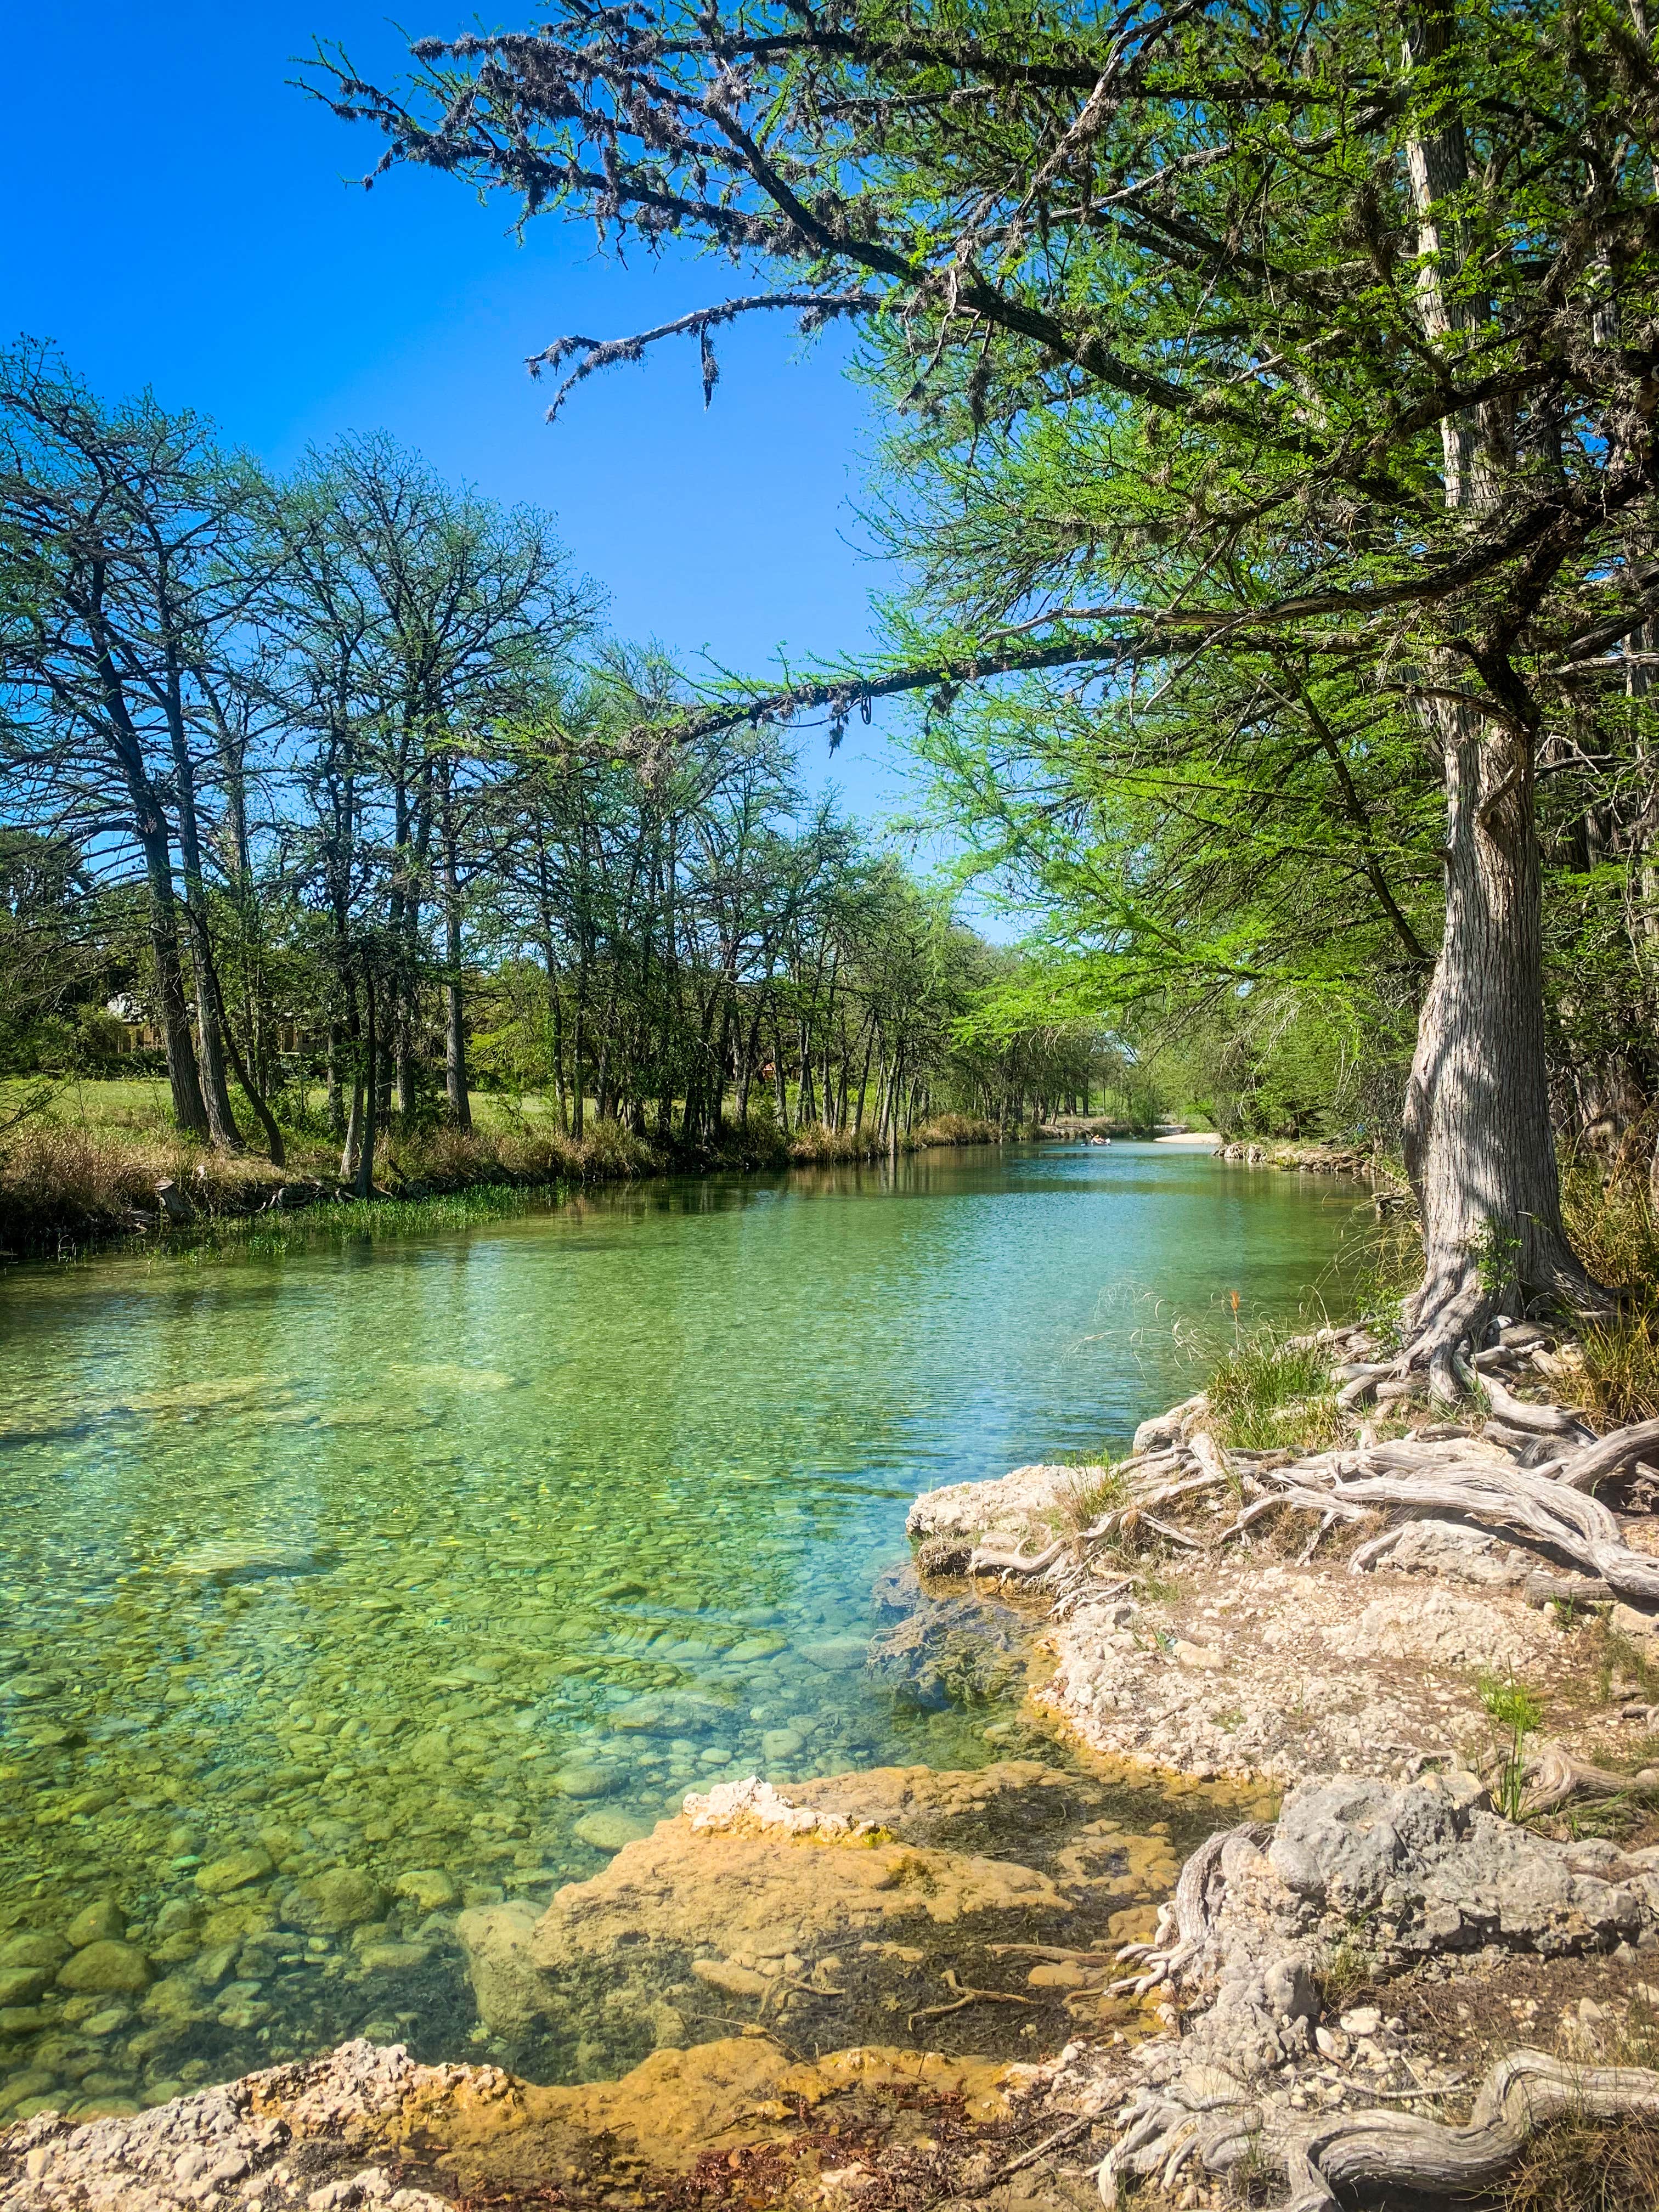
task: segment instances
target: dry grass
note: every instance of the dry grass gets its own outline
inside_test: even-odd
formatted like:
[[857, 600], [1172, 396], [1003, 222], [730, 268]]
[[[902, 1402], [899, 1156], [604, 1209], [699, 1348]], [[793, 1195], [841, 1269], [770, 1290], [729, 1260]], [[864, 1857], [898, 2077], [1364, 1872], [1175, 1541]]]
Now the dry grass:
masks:
[[1499, 2199], [1504, 2212], [1659, 2212], [1659, 2116], [1636, 2115], [1619, 2121], [1603, 2121], [1571, 2114], [1540, 2130], [1527, 2142]]
[[1590, 1322], [1581, 1330], [1585, 1358], [1578, 1395], [1586, 1409], [1608, 1425], [1659, 1417], [1659, 1232], [1646, 1182], [1618, 1174], [1605, 1179], [1589, 1166], [1576, 1165], [1563, 1178], [1563, 1216], [1575, 1250], [1595, 1279], [1622, 1293], [1619, 1310], [1608, 1319]]
[[[40, 1096], [29, 1085], [0, 1085], [0, 1249], [39, 1252], [75, 1247], [132, 1230], [134, 1212], [155, 1213], [157, 1182], [171, 1179], [185, 1194], [192, 1217], [223, 1223], [259, 1212], [283, 1182], [320, 1181], [332, 1194], [338, 1176], [338, 1146], [319, 1135], [319, 1111], [307, 1129], [285, 1131], [289, 1164], [279, 1170], [257, 1148], [239, 1155], [218, 1152], [181, 1137], [168, 1126], [165, 1085], [137, 1079], [69, 1085]], [[520, 1190], [627, 1179], [689, 1167], [740, 1170], [854, 1160], [876, 1155], [872, 1136], [810, 1129], [788, 1137], [763, 1121], [728, 1130], [720, 1146], [686, 1158], [631, 1134], [613, 1121], [591, 1122], [581, 1140], [562, 1134], [533, 1101], [512, 1102], [480, 1093], [470, 1133], [443, 1124], [403, 1132], [395, 1122], [377, 1147], [375, 1184], [397, 1198], [416, 1203], [499, 1187]], [[995, 1140], [990, 1124], [945, 1115], [913, 1132], [904, 1150]]]
[[1115, 1467], [1093, 1464], [1075, 1468], [1070, 1480], [1058, 1489], [1048, 1515], [1054, 1535], [1077, 1536], [1105, 1514], [1126, 1504], [1129, 1495], [1127, 1481]]
[[[317, 1180], [331, 1191], [337, 1182], [338, 1158], [331, 1146], [295, 1140], [286, 1169], [278, 1170], [259, 1154], [214, 1152], [172, 1133], [112, 1122], [76, 1126], [41, 1115], [9, 1132], [0, 1155], [0, 1246], [18, 1251], [43, 1250], [122, 1233], [134, 1226], [134, 1212], [155, 1215], [157, 1183], [170, 1178], [184, 1194], [193, 1218], [221, 1222], [258, 1213], [283, 1182]], [[392, 1137], [377, 1159], [377, 1184], [398, 1197], [416, 1200], [498, 1185], [520, 1188], [623, 1179], [659, 1170], [663, 1164], [650, 1147], [612, 1123], [599, 1123], [580, 1143], [552, 1133], [497, 1127], [469, 1133], [443, 1128]]]
[[[887, 1150], [869, 1128], [856, 1133], [848, 1127], [835, 1131], [812, 1126], [789, 1133], [787, 1157], [797, 1164], [830, 1164], [880, 1158]], [[993, 1124], [957, 1114], [944, 1114], [920, 1125], [900, 1140], [900, 1152], [911, 1152], [936, 1148], [999, 1142], [1000, 1133]]]
[[40, 1119], [13, 1132], [0, 1158], [0, 1242], [27, 1249], [63, 1237], [95, 1236], [122, 1228], [133, 1208], [155, 1211], [157, 1182], [171, 1178], [188, 1194], [192, 1208], [211, 1214], [246, 1212], [265, 1201], [283, 1177], [259, 1158], [210, 1153], [179, 1138], [133, 1131], [79, 1127]]

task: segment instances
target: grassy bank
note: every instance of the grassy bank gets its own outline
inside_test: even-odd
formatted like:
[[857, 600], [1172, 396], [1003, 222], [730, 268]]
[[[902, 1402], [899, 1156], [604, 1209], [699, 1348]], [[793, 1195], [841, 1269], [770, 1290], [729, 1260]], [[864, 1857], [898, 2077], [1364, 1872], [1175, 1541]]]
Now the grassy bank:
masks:
[[[1223, 1443], [1249, 1449], [1319, 1449], [1338, 1441], [1347, 1427], [1335, 1404], [1326, 1356], [1296, 1341], [1310, 1329], [1329, 1321], [1370, 1326], [1384, 1350], [1401, 1346], [1400, 1303], [1421, 1278], [1422, 1249], [1414, 1218], [1402, 1212], [1390, 1212], [1363, 1237], [1352, 1281], [1326, 1305], [1311, 1305], [1295, 1321], [1237, 1328], [1229, 1344], [1212, 1316], [1208, 1348], [1199, 1362], [1217, 1433]], [[1659, 1226], [1647, 1180], [1577, 1161], [1563, 1170], [1563, 1212], [1571, 1243], [1591, 1276], [1615, 1295], [1606, 1315], [1582, 1319], [1540, 1307], [1528, 1316], [1561, 1326], [1573, 1343], [1566, 1370], [1554, 1379], [1559, 1395], [1602, 1427], [1659, 1418]]]
[[[689, 1150], [638, 1138], [613, 1122], [594, 1122], [580, 1140], [560, 1132], [536, 1101], [477, 1100], [474, 1129], [392, 1130], [378, 1152], [375, 1197], [359, 1200], [340, 1182], [337, 1146], [313, 1132], [285, 1131], [289, 1160], [279, 1169], [258, 1152], [216, 1152], [168, 1128], [160, 1085], [124, 1082], [77, 1085], [54, 1096], [6, 1129], [27, 1093], [21, 1085], [0, 1100], [0, 1249], [21, 1256], [71, 1250], [115, 1237], [212, 1229], [266, 1241], [304, 1234], [390, 1234], [451, 1226], [511, 1211], [557, 1190], [668, 1173], [729, 1172], [854, 1161], [878, 1156], [867, 1137], [815, 1128], [790, 1133], [759, 1121], [731, 1131], [721, 1143]], [[999, 1133], [988, 1123], [944, 1115], [901, 1140], [903, 1151], [995, 1141]]]

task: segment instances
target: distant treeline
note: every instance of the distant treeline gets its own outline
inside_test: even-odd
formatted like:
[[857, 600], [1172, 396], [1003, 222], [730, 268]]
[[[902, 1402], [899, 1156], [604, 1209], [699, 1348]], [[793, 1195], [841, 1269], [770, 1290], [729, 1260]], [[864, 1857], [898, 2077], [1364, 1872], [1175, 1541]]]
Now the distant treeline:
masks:
[[25, 344], [0, 357], [0, 639], [5, 780], [0, 805], [0, 1066], [13, 1073], [149, 1063], [165, 1071], [178, 1127], [222, 1149], [258, 1139], [280, 1159], [285, 1129], [337, 1139], [346, 1173], [371, 1187], [376, 1144], [389, 1127], [470, 1127], [474, 1085], [544, 1096], [561, 1130], [580, 1139], [592, 1115], [672, 1146], [713, 1149], [751, 1119], [890, 1139], [930, 1114], [955, 1109], [1006, 1127], [1064, 1111], [1155, 1112], [1148, 1084], [1097, 1022], [976, 1024], [970, 1017], [1020, 977], [1021, 957], [977, 937], [827, 802], [805, 799], [788, 742], [775, 726], [682, 742], [659, 734], [684, 694], [666, 662], [603, 638], [599, 592], [573, 571], [545, 517], [455, 488], [386, 437], [344, 440], [278, 483], [195, 416], [168, 414], [149, 397], [105, 405], [46, 349]]

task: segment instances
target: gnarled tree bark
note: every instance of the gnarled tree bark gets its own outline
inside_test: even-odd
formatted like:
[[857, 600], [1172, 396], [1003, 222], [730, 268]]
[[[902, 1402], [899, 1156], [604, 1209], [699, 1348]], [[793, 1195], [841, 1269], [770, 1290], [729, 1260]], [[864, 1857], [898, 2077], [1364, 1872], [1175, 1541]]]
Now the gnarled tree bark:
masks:
[[[1419, 710], [1443, 765], [1447, 805], [1445, 928], [1420, 1022], [1402, 1124], [1403, 1150], [1425, 1242], [1425, 1279], [1404, 1311], [1410, 1343], [1401, 1367], [1428, 1364], [1433, 1395], [1449, 1403], [1462, 1394], [1451, 1362], [1460, 1340], [1499, 1309], [1516, 1312], [1540, 1296], [1583, 1306], [1606, 1301], [1572, 1255], [1565, 1233], [1547, 1084], [1541, 946], [1541, 878], [1534, 799], [1538, 713], [1497, 638], [1452, 635], [1428, 672]], [[1407, 166], [1418, 222], [1418, 300], [1426, 339], [1448, 356], [1483, 313], [1460, 280], [1455, 203], [1470, 179], [1463, 122], [1448, 98], [1434, 130], [1407, 141]], [[1449, 413], [1441, 422], [1443, 496], [1448, 508], [1479, 516], [1492, 509], [1514, 457], [1511, 428], [1501, 408], [1486, 406]], [[1404, 58], [1408, 74], [1431, 73], [1444, 63], [1456, 31], [1449, 0], [1429, 0], [1408, 21]]]

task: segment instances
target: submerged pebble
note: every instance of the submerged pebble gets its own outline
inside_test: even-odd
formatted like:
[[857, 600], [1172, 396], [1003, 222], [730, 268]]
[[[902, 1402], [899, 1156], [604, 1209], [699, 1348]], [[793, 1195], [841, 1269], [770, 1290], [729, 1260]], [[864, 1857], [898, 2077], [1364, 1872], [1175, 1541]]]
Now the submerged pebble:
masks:
[[[913, 1297], [925, 1207], [778, 1206], [770, 1243], [744, 1194], [700, 1185], [690, 1199], [627, 1192], [467, 1239], [200, 1266], [167, 1257], [17, 1271], [0, 1282], [5, 1513], [0, 1515], [0, 2118], [131, 2098], [143, 2104], [338, 2043], [371, 2022], [433, 2059], [465, 2052], [477, 2017], [453, 1928], [460, 1911], [501, 1901], [532, 1911], [710, 1780], [755, 1771], [782, 1783], [877, 1763], [983, 1765], [1011, 1704], [902, 1711], [864, 1668], [875, 1574], [902, 1553], [904, 1504], [916, 1486], [987, 1469], [984, 1405], [951, 1415], [933, 1387], [945, 1362], [1025, 1360], [1005, 1403], [1053, 1449], [1097, 1438], [1114, 1353], [1090, 1349], [1055, 1388], [1053, 1302], [1042, 1302], [1030, 1357], [1012, 1337], [1004, 1290], [975, 1349], [975, 1305], [944, 1301], [940, 1336]], [[893, 1286], [881, 1339], [843, 1324], [839, 1298], [865, 1237], [864, 1291]], [[1297, 1246], [1297, 1280], [1335, 1244], [1336, 1221]], [[1039, 1279], [1070, 1279], [1048, 1210]], [[1275, 1178], [1274, 1216], [1302, 1200]]]

